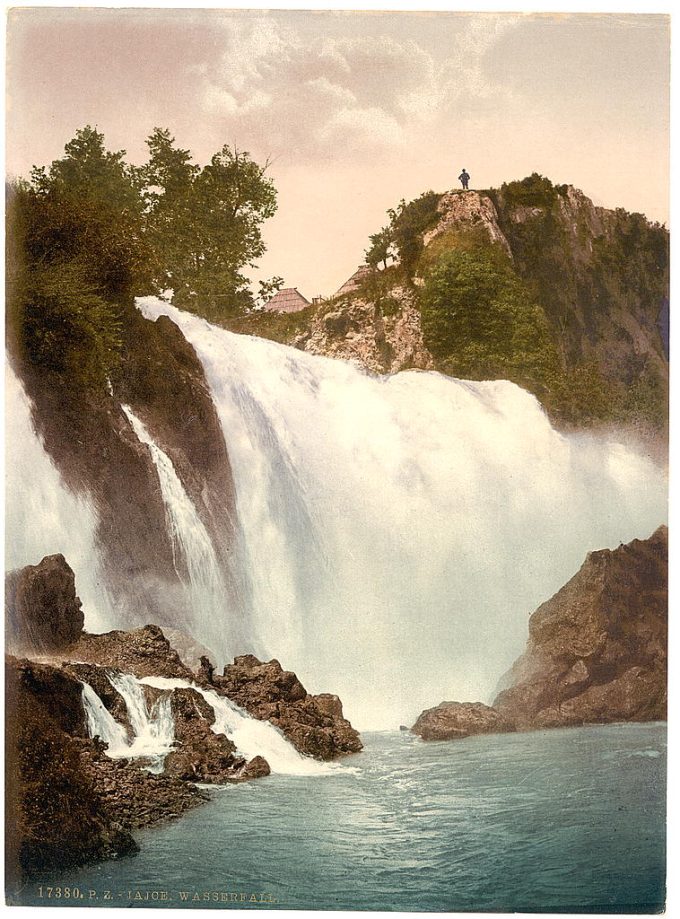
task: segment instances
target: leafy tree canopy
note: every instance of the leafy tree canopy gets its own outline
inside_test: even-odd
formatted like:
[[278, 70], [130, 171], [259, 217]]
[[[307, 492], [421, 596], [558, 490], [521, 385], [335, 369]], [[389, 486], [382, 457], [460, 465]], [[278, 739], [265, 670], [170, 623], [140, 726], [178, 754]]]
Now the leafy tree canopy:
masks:
[[155, 282], [161, 288], [172, 288], [177, 304], [214, 318], [235, 314], [253, 304], [244, 270], [265, 253], [260, 226], [276, 211], [276, 194], [273, 184], [265, 175], [266, 168], [255, 163], [246, 152], [225, 145], [204, 168], [193, 165], [189, 151], [177, 148], [169, 131], [156, 128], [148, 140], [150, 159], [145, 169], [148, 235], [154, 254]]
[[[203, 169], [193, 163], [190, 152], [177, 147], [169, 130], [156, 128], [149, 139], [149, 162], [141, 168], [127, 164], [125, 151], [107, 151], [101, 131], [87, 125], [65, 146], [64, 155], [47, 167], [34, 167], [28, 180], [17, 181], [10, 189], [8, 213], [11, 240], [8, 250], [8, 310], [10, 338], [23, 359], [50, 372], [67, 375], [76, 387], [102, 386], [115, 370], [120, 358], [122, 318], [134, 295], [173, 288], [177, 303], [217, 320], [247, 310], [254, 302], [244, 270], [265, 252], [260, 226], [276, 210], [276, 193], [263, 168], [251, 160], [248, 153], [224, 146]], [[266, 282], [274, 290], [281, 280]]]
[[366, 263], [370, 266], [376, 268], [382, 263], [386, 269], [388, 258], [398, 257], [403, 273], [410, 279], [413, 275], [420, 255], [423, 250], [422, 235], [437, 222], [438, 216], [437, 207], [442, 195], [429, 190], [407, 204], [403, 198], [397, 208], [388, 210], [389, 224], [377, 233], [370, 236], [371, 245], [366, 252]]

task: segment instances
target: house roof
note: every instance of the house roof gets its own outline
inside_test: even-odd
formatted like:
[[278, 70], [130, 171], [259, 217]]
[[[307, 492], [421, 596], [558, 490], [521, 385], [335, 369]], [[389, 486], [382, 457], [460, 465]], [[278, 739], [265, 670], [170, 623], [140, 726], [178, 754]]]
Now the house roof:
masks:
[[359, 285], [364, 278], [372, 273], [372, 269], [368, 266], [362, 264], [339, 289], [336, 293], [336, 296], [339, 295], [352, 292], [357, 289]]
[[266, 303], [264, 308], [269, 311], [292, 312], [301, 310], [312, 304], [295, 288], [285, 288], [280, 290]]

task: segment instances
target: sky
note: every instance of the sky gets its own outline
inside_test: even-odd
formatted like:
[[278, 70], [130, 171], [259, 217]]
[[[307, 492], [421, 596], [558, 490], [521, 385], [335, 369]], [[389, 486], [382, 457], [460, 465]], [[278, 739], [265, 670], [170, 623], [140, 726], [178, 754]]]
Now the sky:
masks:
[[458, 186], [457, 177], [464, 166], [471, 175], [471, 187], [484, 188], [539, 172], [557, 183], [573, 183], [600, 205], [637, 211], [669, 224], [669, 18], [662, 15], [521, 14], [141, 9], [42, 8], [12, 9], [8, 20], [6, 165], [9, 175], [27, 175], [33, 164], [46, 164], [61, 155], [65, 143], [86, 123], [99, 127], [110, 149], [126, 149], [130, 162], [145, 162], [145, 140], [155, 126], [167, 127], [201, 165], [226, 142], [236, 146], [267, 166], [278, 192], [278, 212], [263, 228], [268, 251], [252, 274], [254, 280], [278, 274], [308, 297], [333, 294], [363, 260], [369, 236], [387, 222], [386, 210], [427, 190], [443, 191]]

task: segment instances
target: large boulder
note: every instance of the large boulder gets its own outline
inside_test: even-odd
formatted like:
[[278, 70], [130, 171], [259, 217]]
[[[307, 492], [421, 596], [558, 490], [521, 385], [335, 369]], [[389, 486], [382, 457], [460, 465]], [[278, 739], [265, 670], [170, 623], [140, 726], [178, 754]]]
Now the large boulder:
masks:
[[322, 760], [329, 760], [341, 755], [361, 751], [362, 744], [358, 733], [344, 717], [340, 698], [330, 694], [310, 695], [293, 672], [284, 670], [277, 660], [262, 662], [252, 655], [236, 657], [233, 664], [225, 666], [223, 676], [212, 675], [212, 688], [233, 700], [255, 718], [270, 721], [283, 732], [298, 751]]
[[62, 870], [95, 860], [137, 851], [137, 845], [130, 834], [103, 804], [92, 781], [82, 769], [78, 743], [85, 743], [84, 715], [80, 701], [80, 686], [76, 680], [51, 668], [9, 658], [6, 670], [6, 769], [7, 785], [6, 826], [8, 895], [18, 890], [23, 880], [41, 871]]
[[503, 687], [491, 707], [480, 703], [445, 702], [422, 713], [411, 730], [426, 740], [454, 739], [470, 735], [609, 722], [662, 720], [666, 718], [667, 690], [667, 604], [668, 531], [661, 525], [648, 540], [635, 540], [616, 549], [590, 552], [578, 573], [554, 596], [538, 608], [529, 621], [529, 638], [526, 650], [500, 682]]
[[661, 526], [648, 540], [634, 540], [626, 545], [590, 553], [577, 574], [558, 593], [537, 609], [529, 621], [529, 640], [525, 651], [502, 681], [504, 687], [493, 704], [521, 729], [596, 722], [657, 720], [666, 718], [668, 528]]
[[437, 707], [426, 710], [419, 717], [411, 729], [413, 733], [428, 741], [460, 739], [475, 734], [508, 733], [515, 730], [513, 723], [493, 708], [481, 703], [442, 702]]
[[61, 553], [42, 558], [41, 562], [9, 573], [6, 578], [6, 600], [7, 648], [16, 653], [47, 653], [62, 649], [76, 641], [82, 634], [84, 619], [80, 600], [76, 594], [74, 573]]

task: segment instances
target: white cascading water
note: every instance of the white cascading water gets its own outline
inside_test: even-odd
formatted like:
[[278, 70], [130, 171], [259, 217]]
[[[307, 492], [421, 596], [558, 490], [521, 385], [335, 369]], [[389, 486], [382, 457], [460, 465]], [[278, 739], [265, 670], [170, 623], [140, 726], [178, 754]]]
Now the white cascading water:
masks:
[[215, 651], [221, 662], [220, 651], [226, 647], [233, 647], [235, 639], [235, 617], [230, 617], [227, 607], [227, 592], [217, 556], [211, 539], [179, 477], [170, 458], [154, 441], [144, 424], [127, 405], [121, 405], [123, 410], [140, 442], [147, 446], [158, 476], [176, 572], [187, 588], [187, 606], [190, 616], [193, 609], [198, 610], [203, 623], [202, 640]]
[[[554, 431], [536, 399], [508, 381], [468, 382], [413, 370], [390, 377], [371, 377], [352, 364], [309, 355], [268, 341], [232, 334], [155, 298], [141, 298], [138, 306], [150, 320], [167, 314], [181, 329], [203, 364], [224, 431], [234, 477], [245, 564], [250, 581], [248, 649], [262, 657], [276, 657], [296, 671], [310, 690], [338, 692], [348, 717], [360, 728], [393, 727], [445, 699], [490, 701], [499, 678], [524, 647], [529, 614], [576, 573], [588, 551], [649, 536], [667, 516], [665, 474], [651, 460], [622, 443], [593, 436], [565, 436]], [[192, 632], [209, 646], [211, 626], [196, 608]], [[226, 644], [213, 650], [226, 656], [239, 650]]]
[[44, 556], [62, 553], [76, 574], [76, 589], [82, 601], [86, 629], [93, 632], [102, 631], [116, 621], [99, 567], [96, 545], [97, 516], [90, 502], [83, 497], [74, 495], [65, 486], [58, 471], [47, 454], [32, 424], [30, 402], [16, 374], [6, 361], [5, 385], [6, 419], [5, 459], [6, 495], [5, 519], [6, 531], [5, 549], [7, 570], [38, 564]]
[[175, 738], [174, 724], [169, 693], [164, 693], [149, 707], [141, 682], [129, 674], [108, 673], [108, 678], [112, 685], [122, 697], [125, 703], [132, 732], [130, 740], [124, 727], [117, 722], [108, 711], [94, 689], [87, 683], [83, 682], [83, 702], [87, 719], [88, 731], [91, 737], [97, 736], [108, 744], [107, 755], [113, 758], [142, 758], [148, 761], [147, 768], [154, 773], [162, 771], [165, 756], [172, 750]]
[[108, 745], [107, 755], [113, 758], [127, 757], [131, 745], [126, 731], [122, 725], [117, 722], [106, 708], [95, 690], [87, 682], [82, 682], [82, 695], [89, 737], [97, 737]]
[[267, 761], [273, 774], [294, 775], [324, 775], [344, 768], [336, 764], [320, 762], [299, 753], [278, 729], [269, 722], [256, 719], [230, 700], [214, 692], [178, 678], [146, 677], [141, 680], [142, 684], [161, 689], [170, 690], [184, 688], [192, 689], [200, 694], [213, 709], [216, 718], [211, 728], [214, 733], [227, 735], [235, 745], [239, 754], [248, 760], [258, 755], [263, 756]]

